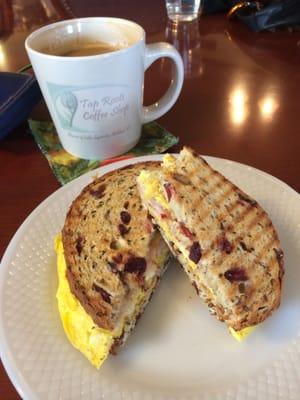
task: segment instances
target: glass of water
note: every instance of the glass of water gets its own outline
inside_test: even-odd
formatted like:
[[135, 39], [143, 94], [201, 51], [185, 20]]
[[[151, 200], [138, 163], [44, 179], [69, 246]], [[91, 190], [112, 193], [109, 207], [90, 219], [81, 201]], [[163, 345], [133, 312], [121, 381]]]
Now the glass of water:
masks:
[[201, 0], [166, 0], [166, 4], [167, 12], [169, 18], [174, 21], [191, 21], [197, 18], [199, 13], [200, 6]]

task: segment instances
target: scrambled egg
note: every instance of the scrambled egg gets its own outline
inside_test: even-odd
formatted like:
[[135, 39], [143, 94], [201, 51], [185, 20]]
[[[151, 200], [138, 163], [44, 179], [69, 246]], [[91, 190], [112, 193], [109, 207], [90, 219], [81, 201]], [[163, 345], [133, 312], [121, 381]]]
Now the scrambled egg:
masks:
[[[139, 183], [143, 186], [143, 194], [144, 198], [148, 201], [154, 199], [165, 209], [170, 209], [169, 205], [161, 191], [160, 182], [158, 176], [155, 172], [149, 172], [144, 170], [140, 174], [138, 178]], [[229, 331], [231, 334], [237, 341], [242, 342], [255, 328], [254, 326], [243, 329], [239, 331], [235, 331], [233, 328], [229, 327]], [[167, 239], [174, 243], [174, 238], [172, 233], [167, 223], [158, 215], [160, 226], [161, 226]], [[172, 155], [167, 154], [163, 160], [164, 165], [169, 169], [174, 170], [175, 166], [176, 160]], [[180, 246], [180, 250], [188, 262], [190, 269], [193, 270], [197, 268], [197, 265], [189, 259], [187, 250]]]
[[170, 154], [166, 154], [163, 158], [163, 166], [167, 168], [169, 171], [174, 172], [175, 172], [176, 168], [176, 158], [172, 155]]
[[100, 367], [107, 357], [114, 340], [115, 335], [111, 332], [100, 328], [93, 322], [92, 318], [88, 315], [79, 302], [71, 292], [66, 276], [66, 266], [61, 235], [58, 235], [55, 239], [55, 249], [57, 254], [58, 286], [57, 295], [58, 307], [64, 330], [69, 340], [75, 348], [81, 351], [96, 368]]
[[248, 335], [252, 333], [252, 332], [255, 328], [255, 326], [249, 326], [251, 327], [247, 327], [239, 331], [235, 331], [233, 328], [229, 327], [229, 331], [231, 334], [237, 341], [242, 342]]
[[169, 209], [169, 205], [163, 194], [160, 189], [160, 183], [159, 178], [157, 173], [144, 170], [142, 170], [138, 178], [138, 182], [142, 185], [144, 192], [144, 196], [147, 200], [154, 199], [165, 209]]

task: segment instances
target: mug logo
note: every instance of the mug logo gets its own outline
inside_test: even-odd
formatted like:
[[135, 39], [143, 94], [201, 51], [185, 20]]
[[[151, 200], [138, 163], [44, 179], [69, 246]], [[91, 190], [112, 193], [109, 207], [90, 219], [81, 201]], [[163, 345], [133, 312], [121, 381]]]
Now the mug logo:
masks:
[[78, 107], [78, 101], [76, 95], [70, 91], [66, 91], [57, 96], [55, 103], [56, 110], [62, 120], [64, 125], [69, 125], [67, 126], [72, 127], [73, 119], [75, 114]]
[[123, 85], [75, 86], [68, 86], [55, 84], [47, 82], [47, 86], [53, 103], [56, 114], [63, 128], [67, 129], [74, 132], [88, 132], [95, 133], [101, 130], [105, 131], [112, 126], [116, 129], [121, 129], [130, 122], [130, 92], [128, 86]]

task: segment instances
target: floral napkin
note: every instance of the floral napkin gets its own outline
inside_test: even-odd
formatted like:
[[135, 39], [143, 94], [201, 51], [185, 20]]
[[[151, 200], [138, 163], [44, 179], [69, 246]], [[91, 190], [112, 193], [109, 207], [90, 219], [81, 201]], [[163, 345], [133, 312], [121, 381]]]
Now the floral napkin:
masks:
[[178, 143], [178, 138], [174, 136], [161, 126], [155, 122], [153, 122], [143, 125], [141, 137], [137, 145], [128, 152], [123, 155], [111, 159], [103, 160], [87, 160], [81, 159], [70, 154], [61, 146], [58, 135], [52, 122], [43, 121], [29, 120], [29, 125], [32, 133], [39, 147], [47, 159], [50, 166], [59, 182], [63, 185], [67, 183], [86, 172], [107, 164], [117, 161], [138, 156], [162, 153], [174, 145]]

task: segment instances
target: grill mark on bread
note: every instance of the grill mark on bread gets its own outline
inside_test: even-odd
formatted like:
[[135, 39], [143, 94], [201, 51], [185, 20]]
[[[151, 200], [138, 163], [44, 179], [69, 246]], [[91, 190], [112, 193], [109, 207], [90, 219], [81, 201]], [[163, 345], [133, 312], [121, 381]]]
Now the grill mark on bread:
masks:
[[[203, 180], [202, 180], [205, 186], [200, 188], [206, 192], [207, 193], [204, 193], [203, 199], [207, 197], [207, 196], [211, 196], [215, 189], [220, 188], [223, 193], [224, 188], [223, 183], [224, 182], [222, 178], [218, 176], [217, 179], [211, 180], [212, 181], [209, 180], [210, 176], [211, 175], [207, 175], [207, 179]], [[198, 180], [200, 179], [201, 180], [199, 176], [198, 176], [196, 172], [194, 175], [194, 178]], [[193, 176], [191, 176], [191, 181], [193, 178]], [[222, 194], [221, 192], [220, 197]]]
[[[210, 208], [212, 207], [211, 202], [207, 200], [207, 196], [211, 196], [210, 192], [203, 194], [203, 190], [200, 196], [201, 198], [201, 202], [207, 202], [208, 204], [208, 209], [206, 213], [202, 212], [201, 217], [201, 223], [204, 224], [204, 220], [209, 216], [211, 212]], [[222, 206], [222, 202], [228, 196], [231, 191], [232, 193], [232, 188], [228, 186], [228, 189], [224, 194], [222, 192], [217, 200], [221, 203], [215, 208], [221, 210]], [[196, 209], [196, 211], [199, 207], [199, 199], [196, 199], [192, 204], [192, 209]], [[226, 212], [227, 213], [222, 216], [224, 217], [220, 216], [219, 219], [223, 219], [223, 220], [227, 218], [228, 220], [228, 213]], [[209, 189], [212, 193], [218, 186], [218, 185], [214, 185]]]
[[[258, 211], [254, 213], [256, 214], [250, 214], [250, 218], [247, 220], [245, 220], [245, 231], [250, 232], [252, 232], [253, 228], [257, 226], [258, 222], [259, 221], [263, 218], [265, 217], [265, 213], [263, 212]], [[239, 226], [242, 221], [240, 220], [239, 220], [236, 225], [238, 230], [239, 228]]]
[[274, 241], [271, 236], [271, 238], [263, 245], [265, 246], [260, 247], [257, 251], [257, 258], [259, 259], [263, 259], [269, 255], [272, 257], [274, 256], [273, 251], [273, 245]]
[[[212, 171], [203, 160], [197, 158], [197, 162], [185, 149], [181, 154], [172, 168], [164, 167], [162, 175], [162, 182], [170, 182], [174, 183], [177, 195], [171, 207], [178, 222], [184, 223], [189, 230], [195, 230], [195, 237], [203, 246], [202, 256], [195, 270], [190, 267], [188, 261], [188, 254], [179, 252], [176, 245], [178, 238], [174, 238], [175, 244], [170, 244], [173, 252], [183, 265], [190, 278], [191, 282], [195, 282], [202, 298], [210, 304], [210, 308], [216, 315], [218, 319], [223, 320], [230, 326], [237, 330], [262, 322], [280, 304], [280, 280], [277, 276], [279, 269], [273, 248], [280, 248], [277, 235], [268, 216], [261, 208], [258, 203], [216, 171]], [[224, 275], [226, 271], [244, 267], [247, 280], [229, 282]], [[188, 175], [190, 180], [189, 191], [180, 183], [176, 183], [170, 177], [177, 172]], [[233, 247], [231, 252], [220, 251], [215, 245], [223, 233]], [[170, 222], [167, 218], [165, 222], [172, 228]], [[155, 223], [159, 225], [159, 219], [155, 219]], [[203, 290], [202, 283], [208, 285]], [[272, 244], [270, 251], [268, 241]], [[260, 248], [264, 254], [259, 253]], [[263, 298], [267, 294], [267, 300]]]
[[207, 195], [211, 195], [213, 189], [217, 187], [223, 183], [223, 179], [221, 176], [217, 176], [217, 179], [213, 180], [209, 180], [210, 174], [208, 174], [204, 177], [200, 177], [197, 172], [196, 170], [193, 172], [188, 173], [189, 179], [189, 181], [193, 182], [191, 181], [194, 179], [200, 180], [204, 185], [201, 186], [201, 190], [203, 190], [203, 188], [206, 192], [206, 196], [203, 196], [204, 199]]
[[[254, 243], [258, 240], [261, 235], [261, 231], [263, 229], [266, 233], [268, 230], [272, 233], [273, 237], [275, 233], [274, 229], [266, 227], [267, 226], [262, 226], [261, 225], [261, 230], [255, 230], [254, 228], [255, 228], [253, 224], [252, 226], [248, 227], [247, 228], [248, 233], [249, 235], [250, 233], [252, 242]], [[261, 222], [263, 219], [264, 221], [267, 219], [267, 215], [263, 214], [265, 215], [261, 214], [263, 215], [263, 218], [259, 218], [257, 219]], [[259, 223], [258, 224], [259, 226]], [[278, 241], [278, 238], [277, 239]]]
[[[217, 216], [218, 221], [227, 219], [229, 218], [234, 220], [233, 213], [240, 205], [236, 199], [230, 202], [229, 207], [226, 203], [227, 199], [230, 198], [230, 194], [235, 194], [233, 185], [228, 185], [228, 189], [225, 194], [221, 193], [219, 199], [213, 201], [213, 203], [217, 202], [219, 203], [217, 208], [213, 207], [209, 201], [209, 205], [206, 211], [201, 213], [201, 223], [206, 226], [208, 218], [212, 219], [211, 218], [211, 209], [213, 208], [214, 212], [218, 213], [218, 209], [222, 210], [226, 210], [226, 211]], [[235, 221], [235, 225], [239, 223], [239, 220], [243, 220], [245, 215], [251, 212], [251, 208], [240, 206], [243, 207], [241, 211], [237, 221]], [[193, 203], [194, 209], [199, 203], [200, 199], [199, 199]], [[215, 185], [209, 187], [211, 196], [214, 189]], [[207, 200], [204, 198], [208, 196], [201, 196], [201, 201]]]
[[[226, 219], [229, 214], [232, 219], [234, 217], [231, 215], [235, 209], [239, 206], [243, 207], [243, 212], [241, 213], [238, 221], [234, 221], [236, 225], [241, 219], [242, 221], [245, 214], [250, 212], [252, 206], [258, 203], [242, 192], [235, 185], [228, 181], [225, 177], [221, 175], [216, 171], [212, 171], [206, 175], [208, 179], [211, 175], [218, 176], [218, 180], [214, 180], [212, 184], [206, 183], [207, 189], [208, 191], [206, 196], [201, 196], [202, 201], [209, 195], [211, 196], [215, 189], [220, 189], [218, 195], [214, 194], [215, 199], [213, 201], [214, 203], [218, 203], [219, 209], [224, 209], [227, 211], [223, 214], [219, 215], [219, 219]], [[206, 215], [202, 215], [202, 222], [204, 222], [204, 218], [208, 218], [209, 212], [208, 211]], [[226, 205], [228, 198], [231, 198], [231, 194], [233, 198], [230, 202], [230, 206]], [[245, 205], [240, 204], [239, 201], [243, 198]], [[224, 194], [224, 187], [227, 187], [227, 189]]]
[[[229, 232], [235, 229], [236, 231], [237, 227], [237, 224], [241, 221], [246, 217], [246, 215], [250, 213], [251, 209], [247, 208], [243, 208], [243, 212], [239, 215], [238, 220], [239, 221], [233, 225], [235, 226], [231, 226], [225, 230]], [[220, 237], [216, 236], [215, 240], [213, 241], [210, 249], [206, 249], [206, 256], [217, 248], [219, 248]], [[216, 215], [215, 220], [215, 225], [216, 231], [220, 223], [218, 222], [221, 220], [228, 219], [228, 215], [225, 215], [224, 213], [220, 216]], [[237, 237], [230, 242], [232, 248], [236, 246], [238, 241], [238, 237]], [[206, 222], [206, 218], [201, 217], [201, 223], [206, 225], [210, 225]], [[237, 204], [239, 203], [235, 203], [231, 209], [232, 210], [239, 205]], [[247, 228], [247, 230], [249, 230], [253, 222], [255, 223], [255, 221], [252, 221]], [[208, 213], [210, 217], [210, 210]], [[231, 220], [233, 219], [232, 217]]]
[[[219, 217], [221, 220], [230, 218], [230, 219], [234, 219], [234, 214], [238, 209], [239, 211], [239, 219], [242, 220], [245, 214], [246, 214], [252, 211], [249, 207], [244, 207], [240, 205], [235, 196], [235, 193], [234, 188], [232, 185], [223, 197], [222, 195], [221, 198], [217, 200], [219, 203], [219, 209], [223, 210], [223, 212]], [[235, 224], [239, 222], [235, 220]]]
[[173, 173], [172, 177], [178, 182], [184, 185], [189, 185], [191, 184], [190, 180], [186, 175], [177, 173]]

